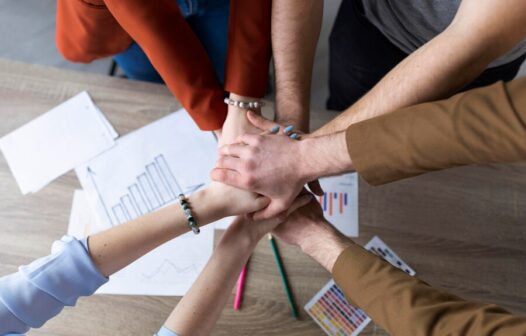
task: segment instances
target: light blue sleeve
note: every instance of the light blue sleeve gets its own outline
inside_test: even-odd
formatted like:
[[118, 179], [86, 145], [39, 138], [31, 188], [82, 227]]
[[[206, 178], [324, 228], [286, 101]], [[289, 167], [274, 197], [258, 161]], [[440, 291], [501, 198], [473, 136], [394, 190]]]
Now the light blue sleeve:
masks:
[[64, 306], [74, 306], [79, 297], [92, 295], [97, 289], [108, 281], [97, 269], [89, 256], [86, 240], [80, 241], [66, 235], [59, 241], [54, 243], [60, 245], [58, 251], [48, 256], [36, 260], [28, 265], [19, 267], [19, 272], [0, 278], [0, 335], [22, 335], [31, 328], [39, 328], [48, 320], [60, 313]]
[[179, 336], [176, 333], [163, 326], [159, 331], [158, 333], [153, 336]]

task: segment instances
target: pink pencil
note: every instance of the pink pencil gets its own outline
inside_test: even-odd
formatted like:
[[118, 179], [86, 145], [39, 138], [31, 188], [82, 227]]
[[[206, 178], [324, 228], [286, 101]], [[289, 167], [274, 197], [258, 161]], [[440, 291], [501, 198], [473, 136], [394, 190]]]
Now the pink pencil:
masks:
[[239, 276], [237, 284], [237, 288], [235, 297], [234, 306], [233, 305], [234, 310], [238, 310], [240, 309], [243, 296], [243, 294], [245, 283], [246, 275], [247, 271], [248, 261], [242, 269]]

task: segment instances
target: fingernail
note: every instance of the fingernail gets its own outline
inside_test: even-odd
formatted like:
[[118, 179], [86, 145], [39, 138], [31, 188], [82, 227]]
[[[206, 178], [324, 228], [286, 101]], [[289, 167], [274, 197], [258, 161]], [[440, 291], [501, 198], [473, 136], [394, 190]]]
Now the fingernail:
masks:
[[285, 128], [283, 132], [286, 134], [290, 133], [294, 128], [294, 126], [292, 125], [290, 125], [286, 127]]
[[289, 136], [289, 137], [294, 140], [295, 140], [299, 139], [299, 135], [296, 133], [294, 133]]
[[278, 133], [278, 132], [280, 128], [277, 124], [276, 127], [275, 125], [272, 129], [271, 127], [270, 133], [274, 134]]

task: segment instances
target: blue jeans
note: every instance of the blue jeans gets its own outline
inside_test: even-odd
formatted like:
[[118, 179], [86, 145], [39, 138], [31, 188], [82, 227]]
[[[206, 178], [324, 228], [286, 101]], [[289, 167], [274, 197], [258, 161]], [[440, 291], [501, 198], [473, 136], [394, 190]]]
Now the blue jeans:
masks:
[[[229, 10], [229, 0], [173, 0], [177, 2], [181, 12], [192, 29], [203, 45], [214, 67], [217, 76], [222, 84], [224, 81], [225, 66], [227, 43], [228, 24]], [[127, 50], [114, 56], [114, 60], [124, 72], [128, 78], [132, 79], [152, 82], [163, 83], [162, 79], [138, 44], [133, 42]]]

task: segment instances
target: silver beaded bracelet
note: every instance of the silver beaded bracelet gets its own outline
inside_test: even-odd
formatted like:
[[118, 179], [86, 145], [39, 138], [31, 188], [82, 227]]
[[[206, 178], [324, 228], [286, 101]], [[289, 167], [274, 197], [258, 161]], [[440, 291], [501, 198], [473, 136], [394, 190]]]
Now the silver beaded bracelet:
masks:
[[225, 104], [237, 107], [243, 109], [247, 109], [251, 110], [258, 109], [264, 106], [264, 102], [258, 101], [240, 101], [229, 98], [225, 98], [224, 101]]
[[195, 234], [199, 234], [200, 230], [197, 221], [193, 216], [189, 203], [184, 194], [180, 194], [178, 197], [179, 202], [188, 221], [188, 226], [192, 231]]

